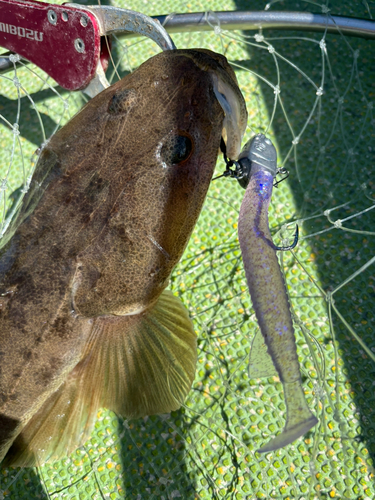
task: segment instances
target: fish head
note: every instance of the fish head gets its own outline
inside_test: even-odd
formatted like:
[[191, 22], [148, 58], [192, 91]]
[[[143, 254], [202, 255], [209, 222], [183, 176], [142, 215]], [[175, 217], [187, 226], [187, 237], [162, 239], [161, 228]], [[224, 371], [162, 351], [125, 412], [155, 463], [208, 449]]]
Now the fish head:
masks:
[[[222, 135], [225, 128], [228, 142], [228, 152], [233, 158], [238, 156], [247, 118], [246, 106], [233, 71], [224, 57], [207, 50], [190, 49], [163, 52], [145, 62], [133, 73], [98, 96], [94, 119], [100, 115], [102, 157], [98, 157], [96, 170], [102, 179], [108, 179], [111, 193], [107, 210], [101, 205], [95, 213], [100, 220], [99, 212], [103, 214], [101, 240], [78, 255], [84, 269], [94, 269], [78, 279], [75, 286], [74, 299], [78, 311], [85, 315], [119, 314], [136, 314], [149, 307], [157, 298], [168, 283], [170, 274], [182, 255], [200, 213], [214, 171]], [[85, 145], [88, 156], [92, 154]]]
[[240, 152], [240, 148], [247, 124], [248, 115], [245, 103], [239, 87], [235, 73], [225, 57], [220, 54], [207, 49], [195, 49], [194, 58], [197, 64], [204, 70], [210, 73], [212, 80], [214, 93], [224, 112], [223, 130], [222, 135], [226, 143], [226, 151], [229, 158], [235, 161], [238, 157]]
[[[215, 167], [223, 130], [226, 135], [228, 157], [237, 158], [247, 118], [246, 106], [233, 71], [223, 56], [205, 49], [183, 49], [163, 52], [146, 61], [139, 68], [92, 99], [72, 120], [53, 136], [42, 152], [32, 182], [43, 195], [36, 209], [38, 220], [43, 220], [43, 227], [53, 228], [53, 236], [44, 231], [43, 237], [53, 241], [62, 258], [75, 259], [76, 271], [72, 283], [72, 308], [80, 315], [92, 317], [108, 314], [135, 314], [150, 306], [166, 286], [173, 268], [181, 257], [200, 213]], [[40, 238], [33, 227], [33, 239]]]

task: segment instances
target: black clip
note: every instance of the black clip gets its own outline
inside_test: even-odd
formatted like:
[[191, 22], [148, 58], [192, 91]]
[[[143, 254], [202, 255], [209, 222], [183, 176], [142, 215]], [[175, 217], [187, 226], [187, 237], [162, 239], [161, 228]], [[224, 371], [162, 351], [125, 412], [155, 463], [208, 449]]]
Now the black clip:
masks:
[[[240, 184], [245, 190], [249, 182], [250, 176], [251, 163], [244, 158], [245, 161], [240, 160], [238, 161], [231, 160], [227, 157], [226, 152], [226, 145], [222, 137], [221, 139], [220, 148], [223, 154], [223, 157], [226, 164], [226, 170], [220, 175], [211, 180], [218, 179], [222, 177], [228, 177], [235, 178]], [[236, 168], [233, 170], [230, 168], [234, 166]]]

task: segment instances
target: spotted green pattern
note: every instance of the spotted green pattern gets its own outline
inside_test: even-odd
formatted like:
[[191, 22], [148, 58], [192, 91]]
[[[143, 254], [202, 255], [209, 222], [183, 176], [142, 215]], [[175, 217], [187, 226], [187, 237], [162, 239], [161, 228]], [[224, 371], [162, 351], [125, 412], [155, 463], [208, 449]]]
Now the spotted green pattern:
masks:
[[[306, 398], [320, 422], [312, 431], [288, 447], [262, 456], [254, 451], [285, 426], [285, 409], [281, 384], [276, 378], [253, 380], [248, 373], [250, 348], [257, 326], [246, 285], [237, 237], [237, 220], [243, 192], [234, 180], [220, 179], [212, 183], [200, 220], [182, 259], [172, 277], [170, 287], [183, 301], [193, 318], [198, 337], [198, 363], [195, 383], [183, 408], [175, 413], [126, 422], [108, 410], [100, 410], [91, 439], [80, 449], [62, 461], [35, 469], [0, 469], [0, 498], [16, 500], [53, 499], [239, 499], [344, 499], [369, 500], [375, 497], [374, 476], [375, 434], [375, 354], [374, 327], [375, 295], [374, 159], [375, 143], [373, 104], [375, 100], [374, 42], [334, 35], [273, 31], [263, 33], [265, 40], [250, 33], [188, 34], [172, 35], [177, 47], [206, 47], [223, 53], [232, 61], [249, 110], [249, 122], [246, 138], [257, 132], [267, 133], [278, 147], [279, 163], [290, 171], [290, 177], [274, 191], [269, 221], [276, 245], [292, 240], [296, 220], [302, 234], [296, 251], [279, 254], [293, 308], [298, 350]], [[7, 196], [29, 176], [31, 155], [44, 139], [40, 121], [44, 124], [46, 138], [77, 111], [85, 100], [78, 94], [69, 94], [58, 88], [61, 98], [54, 94], [52, 80], [45, 83], [25, 69], [0, 77], [0, 115], [8, 120], [8, 125], [1, 121], [0, 154], [1, 194]], [[134, 1], [117, 5], [151, 14], [191, 11], [246, 9], [249, 1]], [[159, 50], [152, 42], [137, 39], [115, 41], [112, 53], [121, 76]], [[370, 18], [375, 16], [374, 2], [334, 0], [330, 4], [332, 13]], [[307, 10], [321, 13], [318, 3], [292, 1], [270, 2], [272, 10]], [[251, 1], [251, 9], [265, 9], [264, 0]], [[16, 76], [30, 97], [18, 93]], [[218, 175], [225, 167], [221, 159], [216, 167]], [[116, 76], [110, 67], [108, 74], [115, 82]]]

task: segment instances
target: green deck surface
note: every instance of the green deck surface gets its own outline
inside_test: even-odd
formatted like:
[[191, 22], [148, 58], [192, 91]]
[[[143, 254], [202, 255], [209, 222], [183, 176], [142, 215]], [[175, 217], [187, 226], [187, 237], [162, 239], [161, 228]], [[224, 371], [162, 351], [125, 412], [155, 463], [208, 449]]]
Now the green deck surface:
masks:
[[[100, 411], [90, 440], [67, 459], [35, 469], [0, 469], [0, 498], [15, 500], [55, 499], [187, 499], [341, 499], [362, 500], [375, 498], [374, 471], [375, 443], [375, 264], [375, 113], [375, 42], [333, 35], [275, 31], [263, 33], [266, 42], [254, 39], [254, 33], [204, 33], [172, 35], [177, 47], [207, 47], [225, 54], [233, 64], [250, 113], [246, 139], [257, 132], [267, 132], [278, 148], [279, 160], [290, 172], [289, 179], [275, 189], [269, 218], [275, 243], [281, 245], [284, 225], [290, 222], [286, 235], [292, 238], [295, 220], [299, 222], [302, 237], [295, 252], [281, 255], [294, 315], [298, 350], [307, 400], [320, 422], [311, 432], [284, 449], [261, 456], [254, 451], [285, 426], [285, 409], [282, 386], [277, 378], [253, 380], [248, 370], [251, 342], [258, 328], [246, 285], [237, 236], [237, 222], [243, 191], [234, 180], [221, 179], [212, 183], [201, 217], [180, 264], [173, 273], [170, 288], [179, 295], [191, 314], [198, 336], [198, 365], [194, 385], [181, 411], [127, 422], [106, 409]], [[29, 176], [32, 154], [41, 143], [85, 102], [80, 94], [70, 94], [58, 88], [61, 98], [27, 68], [16, 71], [21, 86], [19, 99], [13, 72], [0, 77], [0, 115], [9, 122], [0, 121], [0, 173], [1, 215], [9, 205], [9, 196]], [[267, 2], [259, 1], [139, 1], [115, 4], [151, 15], [185, 11], [263, 9]], [[159, 50], [152, 42], [130, 38], [114, 44], [113, 55], [121, 76]], [[330, 3], [331, 13], [369, 18], [375, 15], [375, 2], [336, 0]], [[272, 10], [299, 10], [321, 12], [318, 3], [287, 1], [273, 4]], [[219, 159], [216, 172], [222, 173], [225, 164]], [[273, 110], [278, 87], [280, 100]]]

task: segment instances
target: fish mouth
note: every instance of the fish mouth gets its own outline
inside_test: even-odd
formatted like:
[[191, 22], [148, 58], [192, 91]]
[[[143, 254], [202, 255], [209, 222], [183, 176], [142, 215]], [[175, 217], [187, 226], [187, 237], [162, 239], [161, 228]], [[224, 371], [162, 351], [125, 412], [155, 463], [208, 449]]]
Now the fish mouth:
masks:
[[243, 96], [238, 86], [224, 72], [212, 73], [214, 93], [217, 99], [224, 112], [223, 131], [223, 138], [226, 143], [226, 153], [229, 159], [236, 160], [240, 153], [242, 139], [246, 130], [248, 114]]
[[226, 153], [229, 159], [236, 160], [240, 154], [241, 146], [241, 142], [246, 129], [248, 115], [244, 98], [238, 86], [237, 79], [233, 70], [224, 56], [209, 50], [201, 49], [183, 49], [177, 50], [174, 52], [194, 60], [196, 65], [211, 75], [214, 93], [218, 101], [224, 112], [223, 131], [223, 137], [226, 144]]

